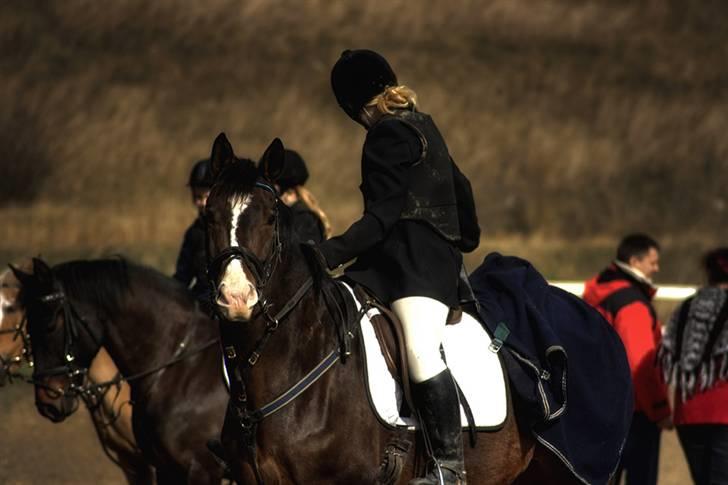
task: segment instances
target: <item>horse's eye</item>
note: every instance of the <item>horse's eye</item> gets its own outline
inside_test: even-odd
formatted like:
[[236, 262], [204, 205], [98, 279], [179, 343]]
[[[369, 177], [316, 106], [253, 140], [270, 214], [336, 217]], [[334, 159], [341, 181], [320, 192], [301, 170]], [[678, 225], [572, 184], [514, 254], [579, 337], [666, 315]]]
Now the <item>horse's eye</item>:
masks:
[[6, 313], [14, 313], [17, 309], [18, 308], [13, 305], [8, 305], [3, 307], [3, 312]]

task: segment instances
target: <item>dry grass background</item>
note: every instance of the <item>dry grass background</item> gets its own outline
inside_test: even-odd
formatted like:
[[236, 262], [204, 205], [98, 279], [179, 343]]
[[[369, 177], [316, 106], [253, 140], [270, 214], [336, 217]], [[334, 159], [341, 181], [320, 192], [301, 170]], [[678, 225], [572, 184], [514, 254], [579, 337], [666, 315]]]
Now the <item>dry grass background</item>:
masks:
[[[0, 261], [40, 253], [56, 261], [74, 257], [121, 253], [171, 272], [182, 233], [194, 216], [184, 184], [191, 162], [207, 155], [216, 133], [226, 131], [240, 155], [256, 158], [275, 135], [304, 155], [312, 173], [310, 185], [340, 231], [360, 213], [358, 158], [364, 133], [337, 108], [328, 83], [329, 70], [343, 48], [363, 46], [379, 50], [389, 58], [402, 81], [419, 91], [422, 109], [433, 114], [456, 160], [472, 180], [485, 237], [479, 250], [467, 259], [472, 268], [490, 249], [524, 255], [551, 278], [583, 278], [598, 270], [612, 254], [615, 240], [626, 231], [645, 230], [659, 237], [665, 249], [662, 281], [698, 283], [697, 258], [702, 249], [726, 242], [728, 212], [728, 4], [719, 0], [408, 0], [336, 1], [226, 0], [186, 1], [4, 0], [0, 8]], [[663, 452], [661, 484], [682, 484], [687, 482], [685, 463], [672, 435], [668, 435]], [[38, 478], [20, 471], [29, 461], [13, 458], [5, 448], [0, 483], [31, 483]], [[119, 480], [90, 467], [94, 474], [71, 482]], [[44, 457], [40, 439], [19, 449], [35, 449]], [[88, 447], [79, 445], [77, 456], [88, 457]], [[25, 419], [5, 421], [25, 427]]]
[[193, 216], [184, 184], [191, 162], [208, 154], [215, 134], [226, 130], [239, 155], [257, 158], [274, 135], [305, 155], [312, 173], [310, 185], [340, 231], [361, 212], [357, 164], [364, 133], [338, 109], [328, 86], [329, 69], [344, 47], [367, 46], [385, 53], [403, 81], [418, 90], [424, 110], [434, 114], [454, 156], [473, 182], [486, 246], [532, 258], [551, 277], [583, 277], [599, 268], [622, 232], [638, 229], [653, 232], [675, 256], [665, 278], [696, 282], [695, 255], [704, 248], [725, 241], [728, 200], [725, 189], [728, 182], [728, 63], [728, 5], [719, 1], [587, 1], [557, 0], [427, 1], [379, 0], [366, 2], [229, 0], [185, 1], [6, 0], [0, 6], [0, 255], [10, 257], [31, 252], [56, 257], [121, 252], [170, 270], [182, 232]]

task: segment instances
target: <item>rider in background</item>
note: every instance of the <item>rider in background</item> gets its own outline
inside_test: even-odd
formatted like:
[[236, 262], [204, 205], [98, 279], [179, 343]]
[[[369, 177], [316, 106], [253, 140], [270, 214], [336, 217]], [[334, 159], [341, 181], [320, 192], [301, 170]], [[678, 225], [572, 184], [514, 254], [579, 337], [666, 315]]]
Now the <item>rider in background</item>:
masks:
[[188, 287], [206, 312], [211, 313], [210, 296], [212, 289], [207, 277], [207, 265], [205, 227], [202, 216], [213, 181], [209, 158], [195, 162], [190, 174], [188, 184], [191, 193], [192, 201], [198, 212], [197, 217], [184, 234], [184, 239], [177, 260], [175, 273], [173, 277]]
[[440, 477], [446, 484], [465, 483], [465, 474], [459, 405], [455, 384], [440, 354], [440, 349], [449, 309], [459, 307], [460, 272], [463, 263], [461, 251], [473, 251], [479, 243], [480, 234], [470, 183], [451, 159], [446, 144], [430, 116], [417, 110], [417, 99], [414, 91], [398, 83], [395, 73], [383, 57], [370, 50], [346, 50], [332, 70], [331, 83], [338, 103], [348, 116], [365, 127], [367, 133], [363, 148], [361, 190], [364, 201], [364, 214], [346, 232], [321, 244], [320, 249], [331, 269], [357, 258], [346, 270], [345, 276], [367, 288], [391, 307], [403, 323], [413, 397], [434, 465], [425, 477], [413, 480], [411, 484], [424, 485], [440, 483]]
[[304, 159], [295, 151], [287, 149], [285, 151], [284, 166], [281, 173], [276, 179], [275, 186], [279, 193], [282, 202], [292, 209], [293, 215], [293, 223], [294, 229], [302, 241], [312, 241], [318, 244], [331, 236], [331, 226], [328, 218], [313, 195], [304, 185], [309, 177], [309, 173]]

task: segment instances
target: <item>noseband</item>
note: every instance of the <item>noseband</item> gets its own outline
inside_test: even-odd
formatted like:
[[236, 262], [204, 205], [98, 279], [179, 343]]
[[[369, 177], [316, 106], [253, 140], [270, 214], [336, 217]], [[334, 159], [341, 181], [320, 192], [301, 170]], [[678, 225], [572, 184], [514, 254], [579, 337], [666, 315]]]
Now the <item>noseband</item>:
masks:
[[[231, 246], [221, 251], [208, 265], [208, 279], [216, 285], [225, 267], [233, 260], [240, 260], [254, 276], [255, 286], [259, 296], [259, 300], [255, 307], [264, 308], [266, 304], [264, 296], [265, 288], [281, 256], [282, 244], [280, 236], [279, 213], [279, 199], [276, 190], [267, 183], [257, 181], [254, 186], [268, 191], [275, 196], [274, 216], [275, 220], [273, 242], [270, 252], [265, 260], [261, 259], [245, 246]], [[217, 289], [213, 287], [212, 302], [213, 308], [217, 308], [215, 300]]]

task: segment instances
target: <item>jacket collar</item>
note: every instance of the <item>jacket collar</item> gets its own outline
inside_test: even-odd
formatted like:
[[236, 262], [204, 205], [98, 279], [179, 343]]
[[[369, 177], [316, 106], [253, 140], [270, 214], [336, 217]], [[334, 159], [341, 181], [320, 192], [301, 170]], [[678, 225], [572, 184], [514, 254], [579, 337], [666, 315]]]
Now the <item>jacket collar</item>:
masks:
[[604, 282], [616, 280], [625, 280], [639, 288], [650, 300], [653, 299], [657, 291], [657, 288], [650, 279], [645, 277], [641, 272], [622, 262], [615, 260], [598, 278], [600, 282]]

